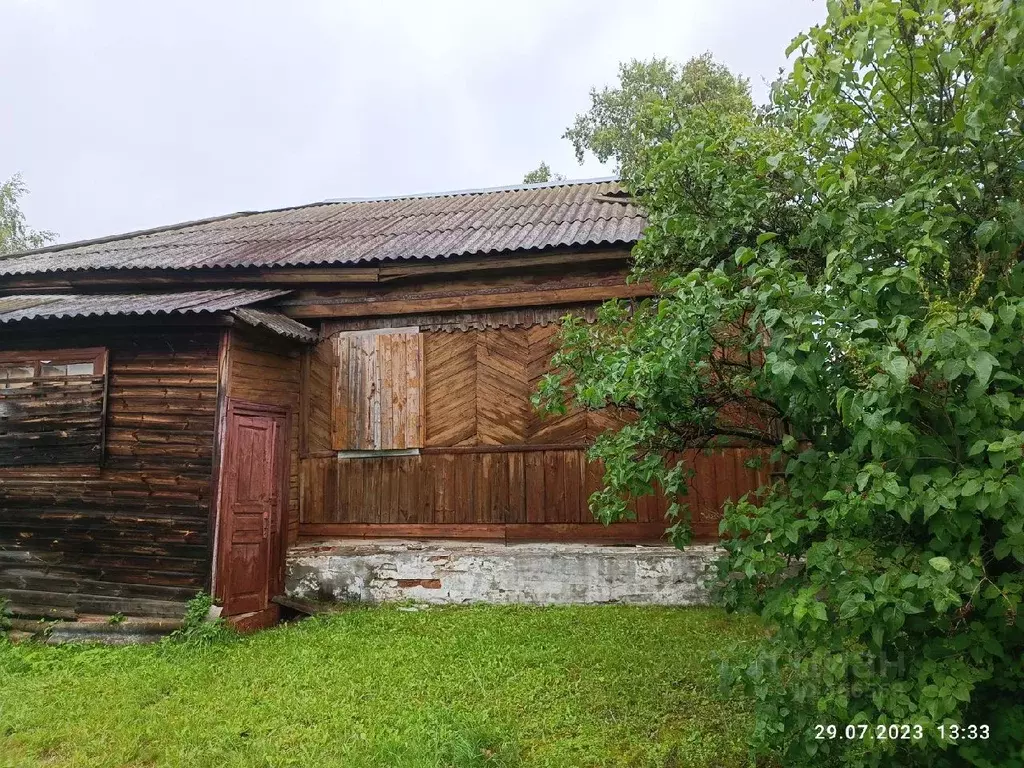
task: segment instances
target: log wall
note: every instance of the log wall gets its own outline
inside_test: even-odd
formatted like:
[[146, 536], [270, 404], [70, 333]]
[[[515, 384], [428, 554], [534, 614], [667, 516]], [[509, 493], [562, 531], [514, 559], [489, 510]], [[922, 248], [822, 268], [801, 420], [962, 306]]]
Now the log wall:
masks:
[[0, 468], [0, 594], [18, 614], [73, 618], [78, 614], [180, 615], [187, 600], [209, 585], [210, 564], [209, 514], [218, 371], [219, 331], [144, 331], [99, 330], [89, 333], [66, 331], [39, 339], [5, 333], [0, 349], [52, 348], [57, 337], [62, 347], [105, 347], [110, 351], [104, 464]]

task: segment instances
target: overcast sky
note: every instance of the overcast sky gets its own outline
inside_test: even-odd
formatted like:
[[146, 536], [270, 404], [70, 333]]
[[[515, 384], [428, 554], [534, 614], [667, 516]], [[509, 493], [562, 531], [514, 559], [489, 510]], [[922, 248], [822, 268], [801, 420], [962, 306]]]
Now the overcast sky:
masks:
[[764, 101], [768, 83], [785, 64], [784, 49], [792, 37], [824, 16], [824, 0], [554, 0], [393, 2], [169, 0], [0, 0], [0, 105], [0, 181], [20, 170], [31, 191], [22, 204], [31, 227], [54, 230], [64, 242], [244, 210], [268, 209], [329, 199], [512, 185], [542, 160], [572, 179], [606, 175], [611, 171], [592, 159], [580, 167], [562, 134], [576, 113], [588, 108], [590, 87], [614, 84], [618, 61], [663, 55], [681, 62], [706, 50], [752, 81], [755, 100]]

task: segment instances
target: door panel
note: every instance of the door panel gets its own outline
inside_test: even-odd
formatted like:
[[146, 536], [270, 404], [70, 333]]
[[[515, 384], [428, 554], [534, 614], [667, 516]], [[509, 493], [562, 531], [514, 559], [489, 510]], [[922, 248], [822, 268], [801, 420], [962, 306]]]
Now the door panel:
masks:
[[219, 592], [223, 602], [225, 616], [264, 610], [268, 607], [272, 582], [276, 582], [277, 560], [283, 549], [280, 539], [283, 500], [286, 496], [284, 463], [286, 459], [286, 414], [232, 400], [228, 406], [220, 503]]

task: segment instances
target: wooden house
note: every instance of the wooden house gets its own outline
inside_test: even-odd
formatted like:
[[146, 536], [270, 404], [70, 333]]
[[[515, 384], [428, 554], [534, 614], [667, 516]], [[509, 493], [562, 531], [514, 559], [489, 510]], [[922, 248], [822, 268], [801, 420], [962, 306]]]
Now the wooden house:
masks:
[[[635, 520], [603, 527], [587, 510], [587, 496], [600, 485], [600, 470], [584, 458], [590, 441], [614, 422], [610, 414], [574, 412], [551, 420], [536, 415], [528, 402], [555, 349], [557, 320], [569, 312], [588, 316], [606, 298], [643, 298], [650, 288], [626, 281], [629, 253], [645, 226], [643, 215], [612, 179], [371, 200], [335, 201], [269, 212], [243, 213], [0, 257], [0, 595], [17, 615], [75, 618], [85, 614], [180, 615], [186, 600], [201, 590], [213, 590], [230, 616], [267, 615], [282, 586], [288, 548], [301, 542], [372, 537], [623, 543], [657, 541], [663, 533], [665, 504], [653, 498], [637, 505]], [[757, 486], [760, 477], [742, 464], [749, 451], [733, 449], [693, 458], [697, 533], [714, 537], [721, 501]]]

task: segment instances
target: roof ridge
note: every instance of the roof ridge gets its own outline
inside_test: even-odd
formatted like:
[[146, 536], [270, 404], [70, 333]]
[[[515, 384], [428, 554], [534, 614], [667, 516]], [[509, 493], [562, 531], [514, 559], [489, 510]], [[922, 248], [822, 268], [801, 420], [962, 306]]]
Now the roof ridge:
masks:
[[339, 199], [330, 199], [298, 205], [255, 211], [242, 211], [166, 225], [100, 237], [55, 244], [27, 250], [0, 255], [0, 262], [24, 256], [57, 252], [85, 246], [98, 245], [184, 229], [214, 222], [263, 214], [276, 213], [328, 205], [364, 202], [380, 202], [462, 196], [507, 191], [522, 191], [545, 188], [616, 182], [620, 179], [616, 176], [545, 182], [497, 187], [383, 197]]
[[614, 176], [597, 177], [582, 179], [551, 181], [479, 188], [471, 188], [449, 191], [417, 193], [388, 196], [380, 196], [328, 199], [322, 202], [326, 204], [339, 204], [369, 202], [385, 202], [414, 199], [427, 199], [432, 198], [465, 196], [510, 191], [523, 191], [559, 187], [579, 186], [589, 184], [619, 182], [619, 176]]

